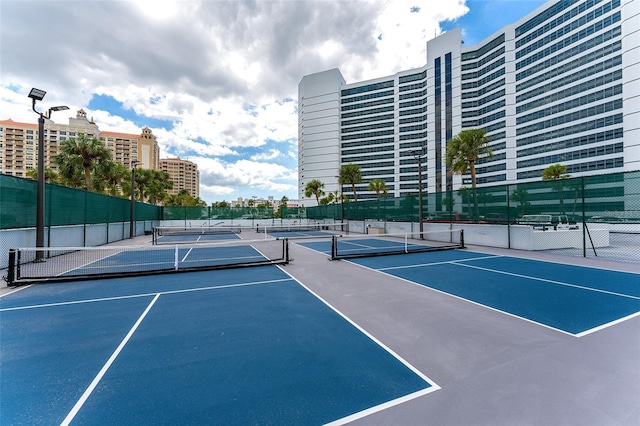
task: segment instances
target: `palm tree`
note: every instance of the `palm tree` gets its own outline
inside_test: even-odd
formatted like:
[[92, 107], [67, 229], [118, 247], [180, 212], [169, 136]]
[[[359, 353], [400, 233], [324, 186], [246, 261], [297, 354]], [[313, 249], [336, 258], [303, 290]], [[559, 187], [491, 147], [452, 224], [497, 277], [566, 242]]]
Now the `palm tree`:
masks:
[[[470, 188], [469, 188], [465, 186], [461, 186], [457, 191], [459, 194], [461, 198], [463, 205], [463, 207], [465, 203], [468, 207], [470, 217], [472, 214], [472, 209], [471, 196], [470, 192], [471, 192]], [[461, 210], [464, 210], [464, 206], [463, 209]]]
[[305, 196], [309, 198], [312, 194], [315, 196], [317, 204], [320, 205], [319, 198], [324, 195], [324, 191], [321, 189], [325, 186], [321, 181], [314, 179], [307, 183], [305, 187]]
[[120, 194], [118, 193], [124, 190], [123, 183], [127, 181], [127, 177], [129, 176], [129, 172], [123, 164], [112, 161], [101, 163], [99, 169], [95, 175], [104, 182], [105, 187], [108, 188], [109, 195], [115, 196]]
[[79, 133], [78, 138], [72, 138], [65, 141], [61, 144], [60, 154], [55, 157], [55, 161], [58, 165], [60, 169], [60, 173], [66, 178], [71, 177], [79, 170], [83, 170], [86, 189], [92, 192], [92, 187], [91, 174], [98, 163], [105, 161], [111, 161], [111, 151], [98, 138], [89, 136], [83, 133]]
[[470, 129], [462, 131], [451, 139], [447, 144], [445, 159], [447, 167], [454, 173], [463, 175], [470, 171], [471, 177], [472, 188], [476, 189], [476, 173], [475, 164], [480, 155], [486, 155], [491, 158], [494, 154], [488, 146], [490, 138], [486, 136], [486, 131], [483, 129]]
[[354, 197], [354, 201], [357, 201], [357, 197], [355, 185], [362, 181], [361, 171], [359, 166], [355, 164], [350, 163], [342, 166], [339, 172], [339, 184], [343, 185], [346, 184], [351, 184]]
[[377, 198], [379, 199], [381, 193], [385, 195], [387, 194], [389, 189], [386, 185], [385, 181], [379, 178], [376, 178], [368, 184], [368, 190], [376, 193]]
[[148, 169], [137, 169], [135, 173], [135, 180], [134, 184], [137, 189], [139, 196], [139, 201], [144, 202], [145, 196], [149, 196], [148, 195], [149, 186], [152, 180], [153, 176], [153, 171]]
[[157, 204], [158, 201], [162, 199], [166, 196], [166, 190], [173, 188], [173, 182], [170, 177], [168, 173], [164, 171], [154, 170], [150, 170], [150, 175], [151, 179], [147, 187], [147, 192], [149, 197], [149, 201], [153, 204]]
[[205, 207], [207, 206], [205, 202], [199, 198], [191, 196], [187, 190], [182, 189], [176, 194], [172, 194], [168, 195], [165, 199], [165, 206], [190, 206]]
[[544, 181], [562, 179], [570, 178], [570, 174], [565, 174], [567, 167], [560, 164], [555, 164], [549, 166], [543, 170], [542, 175], [542, 180]]
[[486, 134], [485, 129], [468, 129], [462, 131], [447, 142], [445, 158], [446, 165], [450, 168], [451, 172], [463, 175], [470, 171], [476, 218], [478, 215], [478, 208], [476, 196], [476, 170], [475, 166], [476, 162], [482, 154], [492, 158], [493, 154], [488, 145], [490, 139]]
[[[45, 166], [44, 173], [45, 182], [50, 183], [59, 183], [60, 179], [58, 173], [54, 170]], [[38, 170], [35, 168], [31, 168], [26, 171], [26, 176], [31, 179], [36, 180], [38, 179]]]
[[525, 207], [529, 206], [531, 204], [527, 200], [530, 194], [523, 188], [518, 188], [512, 192], [510, 196], [510, 200], [519, 203], [519, 207], [522, 207], [519, 214], [520, 216], [524, 215], [525, 211]]
[[565, 173], [567, 168], [567, 167], [560, 164], [555, 164], [549, 166], [543, 170], [542, 175], [542, 181], [554, 181], [553, 186], [553, 190], [558, 192], [559, 196], [559, 203], [560, 213], [564, 215], [564, 206], [563, 199], [564, 185], [562, 181], [570, 177], [570, 175]]

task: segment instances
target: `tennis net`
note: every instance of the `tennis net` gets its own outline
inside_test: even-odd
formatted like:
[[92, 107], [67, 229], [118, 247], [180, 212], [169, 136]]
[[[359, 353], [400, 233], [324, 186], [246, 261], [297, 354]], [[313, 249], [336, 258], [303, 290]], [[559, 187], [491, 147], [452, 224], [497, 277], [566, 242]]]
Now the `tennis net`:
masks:
[[258, 225], [256, 228], [256, 232], [263, 234], [267, 237], [285, 237], [290, 239], [297, 238], [316, 238], [329, 237], [340, 234], [348, 234], [348, 223], [312, 223], [314, 224], [298, 225], [268, 225], [262, 226]]
[[410, 233], [378, 234], [374, 236], [368, 235], [333, 236], [331, 247], [331, 260], [358, 258], [410, 253], [425, 252], [465, 248], [463, 230], [445, 230]]
[[212, 226], [210, 227], [155, 227], [153, 231], [153, 238], [152, 240], [154, 245], [169, 244], [187, 244], [204, 242], [204, 243], [221, 240], [230, 239], [238, 239], [237, 235], [241, 233], [242, 229], [240, 226]]
[[[279, 240], [237, 240], [208, 244], [164, 246], [123, 246], [36, 248], [9, 249], [9, 265], [5, 279], [10, 286], [41, 282], [62, 281], [72, 281], [127, 276], [151, 275], [169, 273], [234, 268], [289, 263], [289, 244], [287, 239]], [[45, 261], [37, 261], [36, 253], [42, 252]]]

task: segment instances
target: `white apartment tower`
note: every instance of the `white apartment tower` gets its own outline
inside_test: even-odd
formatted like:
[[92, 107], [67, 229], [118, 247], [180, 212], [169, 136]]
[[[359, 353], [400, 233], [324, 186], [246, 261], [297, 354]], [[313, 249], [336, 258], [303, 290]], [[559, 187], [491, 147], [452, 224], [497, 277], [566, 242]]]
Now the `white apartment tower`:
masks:
[[[304, 198], [305, 185], [315, 178], [325, 183], [325, 192], [340, 190], [337, 179], [341, 165], [351, 163], [361, 166], [363, 181], [357, 186], [358, 200], [376, 196], [366, 189], [370, 181], [379, 177], [385, 181], [392, 195], [397, 197], [418, 192], [418, 156], [421, 152], [423, 192], [434, 193], [458, 188], [467, 182], [468, 176], [450, 175], [445, 164], [446, 142], [463, 129], [484, 128], [491, 139], [492, 158], [482, 158], [477, 167], [479, 186], [540, 180], [542, 170], [551, 164], [562, 163], [573, 177], [636, 170], [640, 167], [640, 0], [551, 0], [516, 22], [501, 29], [476, 46], [464, 46], [459, 28], [428, 41], [426, 63], [423, 67], [368, 81], [348, 84], [337, 69], [304, 76], [299, 84], [299, 198], [311, 204], [316, 200]], [[346, 185], [343, 189], [348, 196], [352, 189]]]

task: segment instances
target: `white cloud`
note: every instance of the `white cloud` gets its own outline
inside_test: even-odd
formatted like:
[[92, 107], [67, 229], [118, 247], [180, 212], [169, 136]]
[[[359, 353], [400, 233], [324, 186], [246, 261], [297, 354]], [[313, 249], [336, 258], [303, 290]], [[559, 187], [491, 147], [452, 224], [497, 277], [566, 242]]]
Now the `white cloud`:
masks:
[[[175, 123], [170, 131], [151, 124], [164, 156], [179, 156], [197, 163], [201, 172], [202, 192], [207, 203], [218, 200], [218, 196], [297, 196], [297, 115], [297, 86], [303, 75], [339, 67], [348, 82], [365, 80], [424, 65], [426, 42], [439, 32], [439, 21], [460, 17], [467, 9], [462, 0], [418, 0], [408, 3], [404, 0], [320, 1], [272, 1], [140, 0], [125, 2], [83, 2], [81, 8], [69, 8], [70, 2], [42, 2], [37, 9], [29, 2], [3, 2], [0, 29], [3, 46], [0, 55], [3, 71], [0, 89], [0, 119], [36, 122], [26, 95], [32, 85], [49, 91], [42, 106], [67, 104], [73, 113], [83, 107], [102, 130], [138, 133], [145, 123], [118, 116], [114, 110], [106, 111], [88, 107], [94, 94], [111, 97], [139, 116]], [[53, 120], [64, 123], [67, 117], [60, 113]], [[47, 49], [42, 48], [42, 40], [47, 40]]]

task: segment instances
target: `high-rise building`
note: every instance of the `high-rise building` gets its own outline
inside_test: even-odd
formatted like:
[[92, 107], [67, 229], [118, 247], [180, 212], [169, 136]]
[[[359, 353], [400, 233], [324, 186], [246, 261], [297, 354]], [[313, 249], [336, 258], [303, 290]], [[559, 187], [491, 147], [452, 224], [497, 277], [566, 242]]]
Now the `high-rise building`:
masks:
[[[369, 182], [378, 177], [385, 181], [391, 195], [401, 196], [418, 191], [418, 155], [422, 165], [423, 191], [431, 193], [454, 189], [469, 183], [470, 176], [452, 175], [445, 165], [446, 142], [462, 130], [482, 127], [489, 135], [493, 158], [481, 157], [476, 165], [478, 186], [539, 180], [545, 167], [560, 162], [572, 176], [640, 170], [640, 0], [559, 0], [548, 2], [513, 24], [504, 27], [477, 45], [464, 46], [460, 29], [452, 30], [428, 42], [426, 64], [422, 67], [367, 81], [347, 84], [338, 68], [304, 76], [299, 84], [299, 198], [304, 199], [305, 185], [315, 178], [325, 184], [325, 192], [339, 191], [338, 172], [342, 165], [352, 163], [360, 165], [363, 180], [356, 188], [358, 199], [376, 197], [367, 188]], [[353, 197], [351, 186], [344, 185], [344, 193]]]
[[190, 161], [177, 158], [171, 158], [169, 159], [161, 159], [159, 165], [161, 170], [168, 173], [173, 183], [173, 188], [167, 191], [167, 193], [175, 195], [179, 193], [180, 190], [185, 190], [192, 196], [199, 199], [199, 172], [196, 164]]

